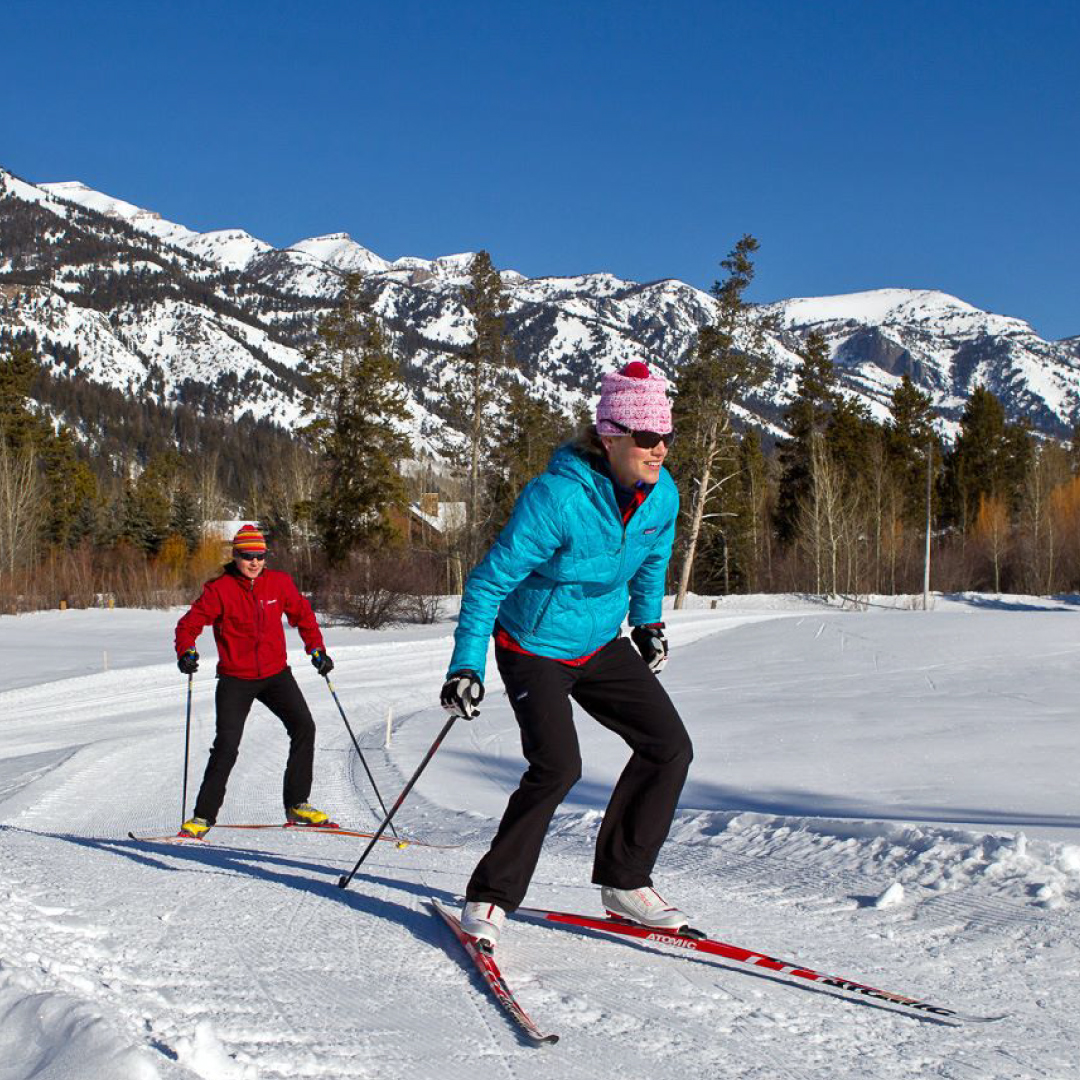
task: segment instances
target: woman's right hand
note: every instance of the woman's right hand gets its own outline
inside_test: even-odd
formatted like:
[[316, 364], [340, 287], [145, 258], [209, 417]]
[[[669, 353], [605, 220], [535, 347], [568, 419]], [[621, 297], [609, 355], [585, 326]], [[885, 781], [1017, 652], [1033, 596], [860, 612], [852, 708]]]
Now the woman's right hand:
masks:
[[440, 703], [447, 712], [454, 716], [470, 720], [479, 715], [478, 707], [484, 696], [484, 687], [480, 678], [472, 671], [453, 672], [444, 684], [440, 696]]

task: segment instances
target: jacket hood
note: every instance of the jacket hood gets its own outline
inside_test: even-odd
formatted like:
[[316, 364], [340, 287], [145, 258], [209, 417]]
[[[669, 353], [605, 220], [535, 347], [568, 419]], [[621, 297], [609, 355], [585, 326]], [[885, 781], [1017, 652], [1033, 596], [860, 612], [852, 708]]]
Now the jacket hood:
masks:
[[596, 458], [596, 465], [585, 455], [568, 444], [560, 447], [554, 452], [547, 469], [548, 474], [571, 480], [585, 488], [593, 499], [601, 504], [615, 506], [615, 497], [611, 478], [601, 463], [602, 459]]

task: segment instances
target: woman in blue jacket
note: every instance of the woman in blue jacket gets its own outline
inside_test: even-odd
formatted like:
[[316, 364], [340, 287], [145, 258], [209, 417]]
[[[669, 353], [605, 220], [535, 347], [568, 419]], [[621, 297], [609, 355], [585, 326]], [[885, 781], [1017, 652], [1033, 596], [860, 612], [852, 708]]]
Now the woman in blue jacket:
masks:
[[[690, 921], [652, 888], [651, 871], [670, 826], [693, 753], [690, 740], [672, 703], [656, 677], [668, 657], [661, 606], [678, 513], [678, 492], [663, 463], [674, 434], [665, 382], [636, 361], [604, 377], [595, 422], [574, 441], [556, 451], [546, 472], [525, 487], [504, 530], [466, 582], [442, 704], [449, 712], [472, 719], [483, 696], [487, 645], [494, 632], [496, 661], [517, 719], [528, 768], [509, 802], [492, 845], [471, 876], [461, 921], [464, 930], [494, 946], [506, 914], [522, 903], [553, 814], [582, 771], [571, 700], [627, 743], [633, 752], [612, 793], [598, 837], [592, 879], [609, 914], [659, 928], [678, 929]], [[636, 649], [620, 633], [628, 614]]]

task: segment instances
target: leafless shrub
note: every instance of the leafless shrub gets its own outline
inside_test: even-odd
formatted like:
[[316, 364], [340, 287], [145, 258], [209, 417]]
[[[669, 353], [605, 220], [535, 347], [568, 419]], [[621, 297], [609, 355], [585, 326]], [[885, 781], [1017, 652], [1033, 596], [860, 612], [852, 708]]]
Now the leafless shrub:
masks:
[[422, 552], [401, 549], [366, 553], [354, 552], [346, 566], [330, 572], [315, 594], [315, 606], [332, 618], [352, 626], [375, 629], [408, 623], [430, 623], [439, 617], [441, 598], [434, 592], [442, 578], [438, 561]]

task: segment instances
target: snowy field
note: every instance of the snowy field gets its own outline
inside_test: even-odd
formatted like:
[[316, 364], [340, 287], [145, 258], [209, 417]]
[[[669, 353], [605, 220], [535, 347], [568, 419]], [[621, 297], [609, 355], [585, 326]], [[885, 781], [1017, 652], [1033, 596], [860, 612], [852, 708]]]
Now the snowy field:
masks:
[[[497, 1008], [427, 898], [456, 899], [522, 769], [513, 717], [495, 677], [480, 719], [457, 724], [396, 820], [404, 835], [452, 848], [379, 846], [345, 892], [336, 886], [364, 841], [343, 837], [214, 829], [206, 846], [130, 842], [128, 833], [175, 830], [180, 814], [186, 682], [170, 659], [175, 612], [64, 612], [0, 619], [0, 1080], [105, 1080], [377, 1077], [381, 1080], [639, 1080], [702, 1078], [1072, 1080], [1080, 1075], [1080, 605], [1020, 597], [939, 599], [935, 611], [841, 610], [798, 598], [747, 597], [671, 615], [672, 659], [662, 677], [695, 739], [696, 759], [656, 875], [658, 887], [716, 938], [968, 1013], [1010, 1015], [997, 1023], [958, 1028], [736, 964], [519, 920], [508, 922], [498, 961], [539, 1027], [562, 1035], [556, 1047], [530, 1046]], [[388, 803], [402, 789], [445, 719], [435, 703], [450, 650], [451, 623], [377, 633], [330, 629], [335, 684]], [[592, 844], [608, 791], [626, 756], [619, 741], [582, 716], [585, 774], [557, 816], [527, 903], [599, 915], [598, 891], [589, 884]], [[332, 700], [289, 633], [294, 669], [320, 726], [313, 802], [362, 830], [378, 823], [377, 808]], [[276, 822], [286, 740], [279, 724], [255, 706], [220, 821]], [[213, 733], [213, 642], [206, 633], [194, 696], [191, 798]], [[383, 748], [388, 709], [394, 718], [391, 748]]]

